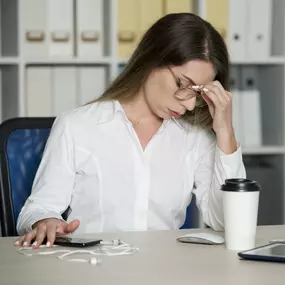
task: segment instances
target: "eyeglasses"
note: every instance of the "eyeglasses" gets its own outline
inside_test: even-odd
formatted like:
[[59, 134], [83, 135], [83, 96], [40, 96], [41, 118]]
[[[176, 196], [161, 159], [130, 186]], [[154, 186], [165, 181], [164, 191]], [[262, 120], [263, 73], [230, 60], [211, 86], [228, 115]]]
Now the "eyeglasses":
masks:
[[205, 101], [203, 99], [201, 95], [203, 95], [203, 90], [201, 90], [203, 86], [198, 85], [194, 83], [194, 81], [189, 78], [185, 76], [183, 76], [186, 82], [191, 83], [187, 85], [183, 85], [182, 79], [175, 75], [174, 73], [170, 67], [168, 67], [168, 68], [174, 79], [178, 88], [174, 95], [178, 100], [185, 101], [190, 99], [196, 97], [196, 102], [195, 107], [199, 107], [199, 108], [203, 107], [207, 105]]

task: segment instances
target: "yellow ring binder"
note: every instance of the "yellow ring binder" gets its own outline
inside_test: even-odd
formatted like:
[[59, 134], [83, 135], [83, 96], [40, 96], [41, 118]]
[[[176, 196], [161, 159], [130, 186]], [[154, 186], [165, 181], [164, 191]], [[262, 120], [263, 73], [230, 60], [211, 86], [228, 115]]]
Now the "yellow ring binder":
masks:
[[118, 35], [118, 38], [120, 42], [133, 42], [135, 39], [135, 33], [131, 31], [120, 31]]

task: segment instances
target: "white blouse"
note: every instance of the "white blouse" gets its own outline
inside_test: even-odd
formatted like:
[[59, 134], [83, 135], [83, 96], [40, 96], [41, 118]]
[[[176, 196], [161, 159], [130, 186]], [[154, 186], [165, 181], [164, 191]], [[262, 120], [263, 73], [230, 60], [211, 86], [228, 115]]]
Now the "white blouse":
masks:
[[240, 146], [234, 154], [226, 155], [218, 148], [213, 134], [189, 125], [178, 119], [164, 120], [163, 124], [143, 151], [135, 131], [118, 101], [90, 104], [68, 112], [57, 117], [46, 146], [41, 163], [35, 178], [31, 194], [21, 211], [17, 223], [17, 229], [20, 235], [30, 230], [33, 223], [41, 219], [52, 217], [61, 219], [61, 215], [70, 205], [70, 213], [67, 220], [80, 219], [80, 225], [76, 232], [83, 233], [114, 231], [124, 231], [178, 229], [184, 224], [187, 205], [191, 202], [192, 193], [196, 195], [196, 202], [205, 223], [214, 229], [223, 230], [223, 217], [221, 184], [228, 178], [246, 177]]

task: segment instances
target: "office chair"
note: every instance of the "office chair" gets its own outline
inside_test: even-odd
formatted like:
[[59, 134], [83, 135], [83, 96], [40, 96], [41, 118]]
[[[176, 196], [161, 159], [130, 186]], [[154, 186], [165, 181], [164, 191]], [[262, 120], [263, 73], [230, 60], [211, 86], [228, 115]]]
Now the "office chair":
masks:
[[0, 217], [2, 236], [16, 236], [16, 222], [20, 211], [26, 200], [30, 194], [34, 178], [42, 157], [43, 151], [53, 123], [55, 118], [14, 118], [3, 122], [0, 126]]

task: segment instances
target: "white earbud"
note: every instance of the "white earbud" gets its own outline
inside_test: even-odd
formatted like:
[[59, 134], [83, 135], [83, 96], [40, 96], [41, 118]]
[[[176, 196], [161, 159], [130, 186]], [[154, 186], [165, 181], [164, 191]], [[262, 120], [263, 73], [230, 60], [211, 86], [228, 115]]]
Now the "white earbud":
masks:
[[93, 257], [91, 259], [90, 257], [89, 263], [92, 265], [96, 265], [101, 263], [101, 260], [97, 258]]
[[117, 246], [123, 243], [118, 239], [115, 239], [111, 241], [101, 241], [101, 243], [99, 244], [104, 245]]

